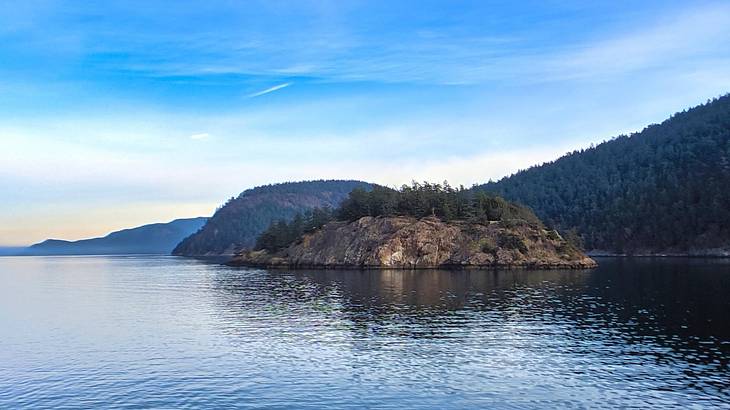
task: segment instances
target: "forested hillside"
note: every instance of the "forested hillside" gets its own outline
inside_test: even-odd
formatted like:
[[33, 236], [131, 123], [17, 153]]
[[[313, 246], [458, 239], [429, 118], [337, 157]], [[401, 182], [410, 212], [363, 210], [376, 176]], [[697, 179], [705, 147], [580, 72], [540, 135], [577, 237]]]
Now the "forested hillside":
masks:
[[622, 253], [686, 253], [697, 254], [718, 253], [721, 248], [730, 249], [730, 96], [726, 95], [705, 104], [677, 114], [660, 124], [650, 126], [630, 136], [621, 136], [592, 148], [570, 153], [553, 162], [534, 167], [498, 181], [478, 187], [531, 207], [544, 222], [565, 232], [574, 228], [583, 239], [585, 248]]
[[297, 214], [313, 208], [337, 207], [354, 188], [370, 189], [371, 185], [362, 181], [321, 180], [313, 181], [268, 185], [246, 190], [237, 197], [232, 198], [215, 213], [201, 230], [185, 239], [174, 249], [173, 254], [188, 256], [210, 255], [231, 252], [237, 247], [252, 247], [255, 243], [256, 237], [274, 221], [291, 219]]

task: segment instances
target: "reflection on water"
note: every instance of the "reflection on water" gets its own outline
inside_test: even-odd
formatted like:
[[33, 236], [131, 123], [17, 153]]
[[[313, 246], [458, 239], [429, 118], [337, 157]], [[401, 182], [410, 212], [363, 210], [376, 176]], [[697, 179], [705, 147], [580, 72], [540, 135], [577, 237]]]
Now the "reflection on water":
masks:
[[531, 407], [730, 406], [730, 301], [730, 263], [722, 260], [668, 259], [603, 259], [599, 269], [584, 271], [276, 271], [234, 268], [173, 257], [0, 258], [0, 326], [4, 329], [0, 349], [0, 407], [91, 407], [106, 406], [179, 407], [220, 406], [341, 408], [382, 407], [427, 408]]

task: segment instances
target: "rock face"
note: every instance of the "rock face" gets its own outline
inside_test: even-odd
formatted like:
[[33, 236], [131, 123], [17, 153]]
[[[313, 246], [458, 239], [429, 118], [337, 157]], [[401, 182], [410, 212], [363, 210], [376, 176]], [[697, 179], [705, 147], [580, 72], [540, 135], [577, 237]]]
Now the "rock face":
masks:
[[319, 230], [303, 236], [300, 241], [279, 252], [273, 254], [266, 251], [244, 251], [237, 254], [229, 264], [241, 266], [300, 268], [390, 268], [401, 269], [424, 268], [480, 268], [503, 267], [558, 268], [591, 268], [597, 266], [593, 260], [567, 242], [554, 231], [548, 231], [522, 221], [493, 222], [487, 225], [458, 221], [446, 223], [436, 218], [417, 219], [410, 217], [364, 217], [354, 222], [331, 222]]

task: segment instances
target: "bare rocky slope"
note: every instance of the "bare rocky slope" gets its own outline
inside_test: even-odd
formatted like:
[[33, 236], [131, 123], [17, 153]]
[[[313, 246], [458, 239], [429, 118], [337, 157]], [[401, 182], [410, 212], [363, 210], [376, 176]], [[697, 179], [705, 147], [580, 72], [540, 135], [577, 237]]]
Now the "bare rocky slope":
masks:
[[232, 260], [230, 265], [293, 268], [391, 268], [400, 269], [423, 268], [489, 268], [498, 267], [555, 268], [591, 268], [596, 266], [595, 261], [563, 239], [558, 233], [521, 220], [497, 221], [487, 224], [468, 223], [463, 221], [446, 222], [432, 217], [417, 219], [413, 217], [396, 216], [392, 217], [363, 217], [353, 222], [338, 221], [329, 223], [317, 231], [304, 235], [300, 240], [281, 251], [273, 253], [263, 250], [238, 252]]

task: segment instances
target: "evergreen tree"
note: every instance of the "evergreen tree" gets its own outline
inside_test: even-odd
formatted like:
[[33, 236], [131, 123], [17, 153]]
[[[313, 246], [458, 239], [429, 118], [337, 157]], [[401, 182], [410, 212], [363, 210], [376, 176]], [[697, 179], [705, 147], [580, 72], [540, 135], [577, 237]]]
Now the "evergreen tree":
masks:
[[621, 136], [588, 149], [572, 152], [555, 161], [531, 168], [496, 182], [477, 187], [531, 207], [545, 223], [564, 232], [574, 229], [587, 248], [625, 253], [644, 252], [685, 252], [695, 249], [730, 247], [730, 94], [689, 110], [676, 114], [659, 125], [652, 125], [631, 136]]
[[434, 217], [447, 221], [456, 220], [468, 220], [473, 223], [489, 223], [495, 221], [512, 221], [516, 220], [540, 226], [541, 222], [537, 218], [530, 210], [481, 191], [474, 192], [463, 188], [455, 189], [446, 183], [442, 184], [420, 183], [414, 182], [409, 186], [403, 186], [398, 190], [377, 186], [370, 191], [355, 188], [335, 211], [325, 208], [317, 208], [297, 215], [288, 222], [281, 220], [274, 223], [258, 237], [255, 249], [263, 249], [273, 252], [283, 249], [301, 238], [303, 234], [320, 228], [332, 220], [353, 221], [366, 217], [408, 216], [417, 218]]

